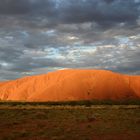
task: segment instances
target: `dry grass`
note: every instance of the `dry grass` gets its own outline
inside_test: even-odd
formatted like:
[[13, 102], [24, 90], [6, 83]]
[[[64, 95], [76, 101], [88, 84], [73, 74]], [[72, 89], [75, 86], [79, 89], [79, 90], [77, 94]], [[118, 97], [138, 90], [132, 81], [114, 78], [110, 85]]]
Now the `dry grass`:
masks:
[[36, 105], [21, 105], [21, 104], [13, 106], [3, 104], [0, 107], [0, 139], [3, 140], [29, 140], [71, 140], [92, 140], [101, 139], [109, 140], [107, 139], [113, 140], [111, 139], [118, 140], [125, 139], [129, 140], [134, 139], [136, 140], [140, 138], [140, 105], [99, 105], [83, 106], [85, 105], [79, 106], [72, 106], [68, 105], [64, 106], [58, 106]]

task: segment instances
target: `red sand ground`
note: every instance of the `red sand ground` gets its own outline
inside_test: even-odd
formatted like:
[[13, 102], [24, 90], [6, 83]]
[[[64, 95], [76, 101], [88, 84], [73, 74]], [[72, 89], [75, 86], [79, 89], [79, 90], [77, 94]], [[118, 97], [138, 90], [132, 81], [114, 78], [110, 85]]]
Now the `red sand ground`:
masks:
[[110, 71], [100, 70], [76, 70], [71, 69], [67, 70], [62, 70], [54, 72], [51, 72], [47, 74], [27, 77], [11, 81], [4, 82], [0, 82], [0, 100], [24, 101], [61, 101], [76, 100], [105, 99], [112, 99], [114, 100], [119, 99], [140, 98], [140, 76], [135, 76], [123, 75], [118, 73], [114, 73]]

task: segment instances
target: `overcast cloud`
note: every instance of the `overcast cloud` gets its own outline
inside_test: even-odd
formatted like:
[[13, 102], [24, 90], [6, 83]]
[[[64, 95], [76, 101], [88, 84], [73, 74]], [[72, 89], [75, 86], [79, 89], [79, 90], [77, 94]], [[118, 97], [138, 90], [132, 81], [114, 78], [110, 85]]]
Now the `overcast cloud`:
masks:
[[0, 80], [7, 80], [19, 78], [23, 76], [38, 74], [65, 68], [76, 68], [105, 69], [128, 74], [140, 74], [140, 0], [4, 0], [0, 2]]

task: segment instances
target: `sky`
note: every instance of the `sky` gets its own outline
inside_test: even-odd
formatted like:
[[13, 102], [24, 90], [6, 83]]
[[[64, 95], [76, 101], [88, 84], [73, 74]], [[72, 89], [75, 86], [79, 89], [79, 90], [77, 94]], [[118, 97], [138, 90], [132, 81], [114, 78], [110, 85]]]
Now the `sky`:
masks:
[[0, 3], [0, 81], [10, 80], [26, 76], [40, 74], [67, 68], [88, 69], [104, 69], [122, 73], [135, 75], [140, 73], [140, 0], [2, 0]]

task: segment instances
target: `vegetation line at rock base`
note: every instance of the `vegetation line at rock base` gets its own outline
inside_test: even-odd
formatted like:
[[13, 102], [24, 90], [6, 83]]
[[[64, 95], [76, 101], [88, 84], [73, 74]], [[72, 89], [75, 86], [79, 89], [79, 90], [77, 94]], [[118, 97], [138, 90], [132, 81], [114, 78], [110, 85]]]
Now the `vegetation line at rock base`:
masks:
[[73, 101], [57, 101], [59, 102], [55, 101], [41, 102], [30, 102], [20, 101], [22, 102], [16, 101], [0, 101], [0, 105], [8, 105], [12, 106], [21, 105], [31, 105], [35, 106], [40, 105], [55, 106], [63, 106], [67, 105], [74, 106], [81, 105], [79, 106], [84, 106], [99, 105], [140, 105], [140, 99], [129, 99], [127, 100], [89, 100]]

